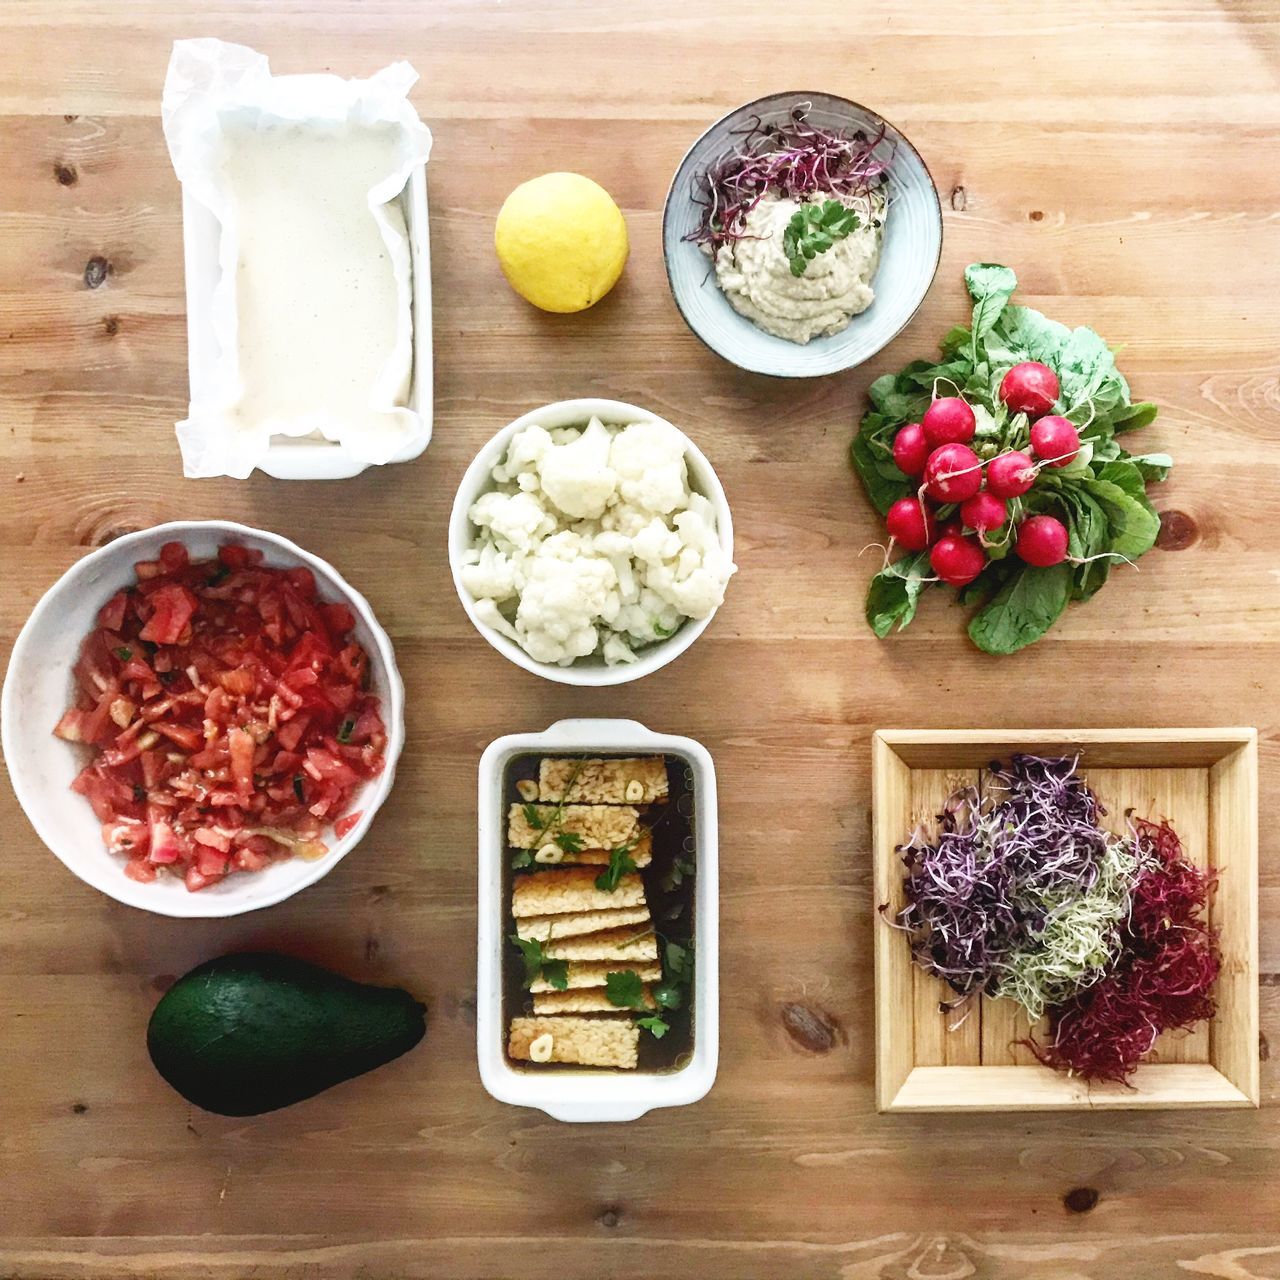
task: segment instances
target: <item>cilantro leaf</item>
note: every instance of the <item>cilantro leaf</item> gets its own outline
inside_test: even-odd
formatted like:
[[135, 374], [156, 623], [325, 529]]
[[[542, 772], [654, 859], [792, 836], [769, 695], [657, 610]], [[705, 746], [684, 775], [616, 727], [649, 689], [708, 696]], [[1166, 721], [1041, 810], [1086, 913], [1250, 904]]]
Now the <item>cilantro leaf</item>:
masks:
[[537, 806], [531, 803], [526, 803], [523, 807], [523, 815], [529, 826], [535, 830], [542, 830], [544, 827], [544, 820]]
[[669, 1029], [669, 1024], [657, 1015], [649, 1015], [635, 1020], [635, 1026], [648, 1031], [657, 1039], [661, 1039]]
[[541, 974], [543, 962], [542, 945], [536, 940], [523, 938], [517, 933], [513, 933], [510, 937], [510, 941], [518, 947], [522, 954], [524, 965], [524, 980], [523, 984], [527, 989]]
[[554, 835], [554, 843], [563, 851], [567, 853], [577, 853], [583, 851], [584, 845], [582, 837], [575, 833], [567, 832], [562, 832]]
[[610, 850], [610, 858], [608, 866], [596, 877], [595, 886], [605, 892], [615, 892], [623, 875], [635, 872], [637, 868], [628, 845], [620, 845]]
[[800, 206], [793, 215], [783, 233], [783, 250], [788, 258], [792, 275], [798, 277], [805, 273], [808, 263], [818, 255], [831, 249], [836, 242], [847, 237], [862, 224], [858, 214], [840, 201], [829, 199], [819, 203], [808, 203]]
[[520, 949], [524, 965], [524, 985], [527, 990], [540, 977], [556, 990], [566, 990], [568, 983], [567, 962], [563, 960], [555, 960], [547, 958], [540, 943], [533, 939], [524, 939], [517, 933], [510, 935], [510, 940]]
[[606, 995], [610, 1003], [620, 1008], [627, 1008], [643, 1010], [648, 1007], [645, 1001], [643, 985], [637, 973], [633, 969], [608, 973], [606, 977]]
[[521, 849], [513, 852], [510, 862], [511, 869], [517, 870], [529, 867], [533, 863], [534, 859], [533, 851], [529, 849]]
[[676, 1010], [680, 1008], [683, 1002], [683, 993], [678, 983], [674, 981], [667, 981], [654, 987], [652, 993], [655, 1003], [661, 1008]]

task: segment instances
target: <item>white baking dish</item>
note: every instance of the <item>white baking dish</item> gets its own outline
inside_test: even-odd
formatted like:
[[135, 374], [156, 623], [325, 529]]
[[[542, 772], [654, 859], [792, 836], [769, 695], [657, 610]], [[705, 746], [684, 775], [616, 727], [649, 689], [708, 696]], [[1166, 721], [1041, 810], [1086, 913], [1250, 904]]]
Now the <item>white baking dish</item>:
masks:
[[[219, 245], [222, 225], [211, 209], [183, 188], [183, 223], [190, 399], [194, 404], [212, 395], [219, 351], [213, 324], [212, 296], [219, 279]], [[412, 269], [413, 374], [408, 406], [422, 418], [426, 435], [390, 461], [401, 462], [420, 456], [430, 439], [433, 411], [432, 317], [428, 204], [425, 164], [415, 168], [401, 197], [405, 210]], [[369, 464], [356, 459], [341, 443], [305, 438], [290, 439], [281, 437], [273, 441], [259, 469], [276, 478], [309, 480], [346, 478], [364, 471]]]
[[[703, 1098], [715, 1081], [718, 1059], [718, 860], [716, 779], [712, 759], [705, 748], [691, 739], [654, 733], [633, 720], [574, 719], [556, 722], [545, 733], [506, 736], [493, 742], [482, 755], [479, 770], [479, 843], [477, 1053], [482, 1082], [493, 1098], [515, 1105], [536, 1108], [563, 1122], [612, 1122], [634, 1120], [655, 1108], [685, 1105]], [[563, 1068], [547, 1071], [514, 1068], [505, 1054], [506, 1028], [503, 1024], [503, 957], [511, 922], [505, 917], [505, 884], [508, 873], [503, 786], [508, 764], [515, 756], [554, 753], [663, 754], [680, 758], [692, 769], [696, 873], [694, 907], [696, 956], [693, 989], [694, 1040], [691, 1060], [679, 1070], [662, 1073]]]

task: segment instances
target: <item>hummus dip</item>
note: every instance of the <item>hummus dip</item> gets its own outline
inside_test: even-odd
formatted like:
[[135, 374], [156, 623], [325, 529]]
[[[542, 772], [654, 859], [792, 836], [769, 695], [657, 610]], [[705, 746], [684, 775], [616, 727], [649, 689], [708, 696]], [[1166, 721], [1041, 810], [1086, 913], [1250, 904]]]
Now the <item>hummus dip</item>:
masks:
[[715, 256], [715, 272], [719, 285], [734, 309], [768, 333], [803, 345], [815, 337], [832, 335], [846, 328], [854, 316], [866, 310], [875, 298], [870, 282], [876, 271], [880, 252], [884, 207], [882, 197], [873, 196], [853, 204], [861, 216], [861, 225], [848, 236], [807, 262], [805, 273], [794, 276], [783, 248], [784, 231], [802, 202], [770, 194], [765, 196], [744, 218], [741, 237], [720, 246]]

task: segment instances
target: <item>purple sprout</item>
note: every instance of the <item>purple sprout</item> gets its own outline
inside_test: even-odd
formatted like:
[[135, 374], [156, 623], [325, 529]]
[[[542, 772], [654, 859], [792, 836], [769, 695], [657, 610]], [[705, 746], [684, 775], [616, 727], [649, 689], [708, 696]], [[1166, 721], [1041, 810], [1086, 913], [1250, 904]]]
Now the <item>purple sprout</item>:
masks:
[[943, 807], [934, 844], [922, 843], [919, 834], [899, 849], [908, 872], [905, 882], [907, 902], [893, 922], [910, 933], [915, 963], [942, 979], [963, 999], [977, 992], [994, 993], [1008, 959], [1042, 931], [1053, 908], [1088, 891], [1096, 882], [1109, 837], [1097, 824], [1102, 811], [1096, 798], [1076, 772], [1078, 758], [1045, 758], [1016, 754], [1007, 767], [994, 762], [987, 773], [985, 797], [972, 787], [954, 793]]
[[743, 226], [748, 215], [769, 192], [803, 202], [817, 196], [863, 197], [882, 182], [892, 160], [876, 155], [887, 133], [883, 124], [873, 138], [860, 131], [851, 133], [824, 129], [807, 121], [810, 104], [796, 105], [786, 122], [767, 125], [756, 115], [748, 127], [734, 134], [740, 140], [698, 175], [694, 201], [701, 209], [698, 227], [684, 238], [709, 248], [713, 256], [721, 245], [744, 238]]

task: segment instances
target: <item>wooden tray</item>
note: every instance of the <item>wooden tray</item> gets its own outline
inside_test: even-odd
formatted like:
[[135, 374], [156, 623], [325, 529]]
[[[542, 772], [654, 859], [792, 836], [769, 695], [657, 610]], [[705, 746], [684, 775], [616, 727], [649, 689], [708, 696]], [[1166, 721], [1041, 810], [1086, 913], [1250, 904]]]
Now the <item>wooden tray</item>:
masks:
[[[1257, 905], [1257, 730], [1235, 729], [916, 731], [880, 730], [873, 737], [873, 824], [877, 1101], [880, 1111], [978, 1111], [1100, 1108], [1257, 1107], [1259, 1102], [1259, 1039]], [[1220, 935], [1224, 963], [1216, 988], [1217, 1014], [1210, 1024], [1160, 1040], [1129, 1086], [1087, 1083], [1042, 1066], [1017, 1042], [1032, 1030], [1014, 1001], [980, 1000], [961, 1024], [939, 1011], [939, 1002], [953, 996], [944, 983], [914, 966], [905, 935], [888, 925], [878, 910], [886, 902], [894, 912], [903, 906], [903, 866], [896, 848], [919, 822], [931, 823], [945, 796], [960, 785], [976, 782], [981, 768], [1018, 750], [1051, 755], [1081, 753], [1081, 769], [1109, 812], [1105, 823], [1122, 830], [1125, 810], [1172, 821], [1191, 860], [1218, 868], [1219, 884], [1209, 914]]]

